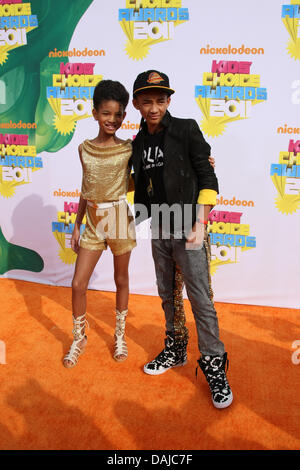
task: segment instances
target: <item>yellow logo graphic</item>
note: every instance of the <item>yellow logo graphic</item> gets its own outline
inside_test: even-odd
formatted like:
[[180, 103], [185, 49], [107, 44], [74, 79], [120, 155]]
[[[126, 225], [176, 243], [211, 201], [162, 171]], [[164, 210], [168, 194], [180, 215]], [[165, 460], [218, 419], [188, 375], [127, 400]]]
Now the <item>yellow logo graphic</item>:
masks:
[[203, 119], [201, 122], [201, 128], [207, 136], [215, 137], [223, 134], [228, 123], [238, 120], [250, 118], [252, 113], [252, 107], [257, 104], [267, 100], [267, 89], [260, 87], [260, 76], [249, 72], [252, 62], [246, 61], [237, 61], [213, 60], [211, 71], [203, 73], [203, 84], [195, 86], [195, 99], [203, 115]]
[[6, 4], [0, 4], [0, 65], [3, 65], [7, 60], [10, 51], [16, 48], [23, 46], [27, 44], [27, 33], [38, 27], [38, 20], [36, 15], [32, 15], [31, 10], [31, 4], [27, 3], [9, 4], [9, 2]]
[[[57, 211], [57, 221], [52, 222], [52, 232], [60, 247], [58, 255], [62, 262], [66, 264], [74, 264], [76, 260], [77, 255], [72, 249], [70, 244], [76, 218], [79, 203], [68, 202], [64, 202], [64, 211]], [[82, 234], [83, 229], [84, 231], [86, 220], [86, 216], [84, 216], [80, 230]]]
[[282, 21], [290, 36], [290, 40], [287, 47], [288, 53], [296, 60], [300, 60], [300, 25], [299, 21], [300, 17], [300, 0], [291, 0], [291, 4], [282, 5]]
[[211, 248], [211, 256], [210, 271], [213, 276], [219, 267], [226, 264], [238, 263], [240, 260], [241, 253], [256, 247], [256, 237], [250, 235], [250, 226], [247, 224], [241, 223], [242, 212], [221, 211], [213, 210], [209, 216], [208, 232], [209, 232]]
[[128, 40], [125, 48], [127, 55], [134, 60], [143, 60], [149, 53], [150, 47], [155, 44], [173, 39], [175, 27], [189, 20], [189, 13], [188, 8], [182, 8], [182, 0], [126, 0], [126, 8], [119, 10], [119, 22]]
[[94, 75], [94, 63], [60, 63], [60, 74], [53, 74], [53, 86], [47, 88], [47, 99], [54, 113], [54, 117], [53, 124], [58, 133], [64, 135], [72, 133], [75, 129], [78, 120], [87, 118], [92, 116], [92, 100], [95, 86], [102, 80], [103, 75]]
[[287, 152], [280, 152], [279, 163], [271, 164], [270, 176], [277, 191], [278, 195], [275, 201], [275, 205], [281, 214], [291, 214], [297, 211], [300, 207], [300, 141], [294, 142], [292, 139], [289, 144], [289, 148]]
[[16, 187], [33, 182], [32, 181], [33, 173], [43, 167], [43, 163], [42, 158], [37, 156], [36, 151], [36, 147], [28, 144], [28, 135], [12, 134], [0, 134], [0, 194], [7, 198], [12, 197], [15, 193]]

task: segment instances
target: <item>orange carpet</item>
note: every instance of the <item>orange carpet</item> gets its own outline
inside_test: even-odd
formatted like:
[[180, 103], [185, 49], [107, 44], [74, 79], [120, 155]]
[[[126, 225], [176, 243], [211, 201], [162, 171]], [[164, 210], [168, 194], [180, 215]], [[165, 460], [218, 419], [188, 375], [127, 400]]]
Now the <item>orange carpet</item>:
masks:
[[265, 450], [286, 449], [300, 449], [300, 366], [294, 342], [300, 339], [300, 310], [268, 308], [217, 303], [221, 337], [226, 345], [230, 361], [228, 376], [234, 395], [234, 403], [227, 410], [217, 410], [212, 405], [208, 387], [201, 372], [195, 377], [197, 353], [195, 328], [189, 302], [185, 302], [190, 338], [188, 349], [189, 361], [185, 367], [174, 369], [154, 378], [143, 373], [142, 366], [162, 349], [164, 335], [163, 318], [159, 298], [131, 295], [127, 325], [129, 357], [125, 363], [116, 363], [112, 358], [114, 319], [114, 293], [88, 291], [88, 347], [75, 368], [67, 371], [60, 362], [71, 342], [71, 288], [55, 287], [7, 279], [0, 279], [1, 312], [0, 319], [0, 345], [2, 349], [1, 380], [0, 448], [14, 450], [62, 449], [141, 450]]

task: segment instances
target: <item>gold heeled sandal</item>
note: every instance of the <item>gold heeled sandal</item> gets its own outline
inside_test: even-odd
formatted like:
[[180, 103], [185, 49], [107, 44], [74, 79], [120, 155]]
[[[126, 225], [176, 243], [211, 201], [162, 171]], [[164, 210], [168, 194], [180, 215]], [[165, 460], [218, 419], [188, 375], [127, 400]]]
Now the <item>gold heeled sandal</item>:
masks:
[[125, 329], [126, 317], [129, 310], [124, 310], [120, 312], [116, 309], [116, 321], [115, 336], [114, 334], [115, 340], [115, 345], [114, 358], [117, 362], [121, 362], [127, 359], [128, 353], [127, 344], [124, 336], [125, 334]]
[[[72, 332], [74, 337], [74, 340], [70, 348], [70, 349], [66, 355], [63, 360], [63, 365], [67, 368], [72, 368], [77, 364], [79, 356], [84, 352], [86, 346], [86, 342], [83, 346], [78, 344], [84, 339], [88, 340], [84, 333], [85, 331], [85, 324], [88, 323], [85, 317], [85, 313], [83, 315], [76, 318], [72, 315], [73, 321], [73, 328]], [[69, 364], [66, 362], [69, 361]]]

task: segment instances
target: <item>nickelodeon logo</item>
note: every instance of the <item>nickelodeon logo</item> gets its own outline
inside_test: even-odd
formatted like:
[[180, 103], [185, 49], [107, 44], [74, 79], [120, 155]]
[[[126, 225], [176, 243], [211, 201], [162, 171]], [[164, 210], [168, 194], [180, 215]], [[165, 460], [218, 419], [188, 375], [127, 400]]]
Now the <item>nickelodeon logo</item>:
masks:
[[67, 191], [61, 190], [61, 188], [57, 189], [59, 190], [54, 190], [53, 192], [53, 196], [56, 197], [80, 197], [81, 192], [77, 189], [74, 191]]
[[264, 48], [253, 48], [247, 47], [243, 44], [239, 47], [232, 47], [230, 43], [227, 47], [212, 47], [208, 44], [206, 47], [202, 47], [200, 50], [200, 54], [210, 54], [214, 55], [219, 54], [223, 55], [230, 54], [235, 55], [237, 54], [241, 55], [245, 54], [247, 55], [252, 54], [250, 55], [264, 54]]
[[0, 123], [0, 128], [8, 129], [12, 128], [13, 129], [19, 128], [18, 129], [22, 128], [31, 129], [36, 129], [37, 127], [36, 123], [25, 123], [20, 120], [18, 123], [12, 122], [10, 119], [10, 122], [8, 122]]
[[99, 50], [88, 50], [86, 46], [84, 50], [80, 50], [73, 48], [73, 50], [62, 51], [55, 48], [54, 51], [50, 51], [48, 55], [50, 57], [85, 57], [90, 56], [88, 57], [97, 56], [105, 56], [106, 54], [104, 50], [103, 49]]
[[224, 196], [220, 196], [216, 201], [216, 205], [235, 206], [250, 207], [254, 207], [254, 203], [251, 199], [250, 201], [244, 200], [240, 200], [233, 196], [233, 198], [229, 200], [230, 199], [226, 199], [222, 197]]
[[128, 122], [122, 124], [121, 129], [124, 130], [139, 130], [140, 126], [141, 125], [137, 123], [133, 123], [129, 121], [126, 121]]
[[282, 126], [277, 128], [277, 133], [280, 134], [300, 134], [300, 128], [298, 127], [299, 128], [292, 127], [288, 127], [286, 123], [282, 128]]

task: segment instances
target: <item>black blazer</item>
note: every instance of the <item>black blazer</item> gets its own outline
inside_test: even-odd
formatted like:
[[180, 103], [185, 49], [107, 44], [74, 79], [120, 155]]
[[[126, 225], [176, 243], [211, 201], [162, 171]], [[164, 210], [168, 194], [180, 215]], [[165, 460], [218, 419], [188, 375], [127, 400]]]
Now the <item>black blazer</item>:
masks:
[[[184, 209], [184, 204], [196, 204], [201, 189], [211, 189], [218, 192], [218, 181], [213, 169], [208, 160], [210, 153], [210, 146], [205, 140], [195, 120], [191, 119], [180, 119], [174, 117], [167, 111], [162, 121], [163, 126], [166, 127], [163, 147], [164, 159], [163, 177], [166, 195], [168, 204], [171, 205], [175, 203], [180, 204]], [[131, 160], [134, 171], [135, 192], [134, 201], [137, 211], [139, 203], [146, 206], [148, 210], [147, 216], [143, 217], [139, 222], [150, 216], [150, 199], [147, 192], [148, 182], [147, 177], [142, 169], [142, 158], [146, 123], [142, 120], [141, 128], [133, 142], [133, 152]]]

